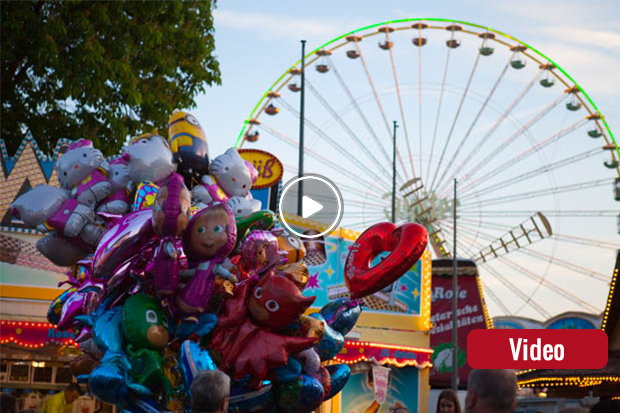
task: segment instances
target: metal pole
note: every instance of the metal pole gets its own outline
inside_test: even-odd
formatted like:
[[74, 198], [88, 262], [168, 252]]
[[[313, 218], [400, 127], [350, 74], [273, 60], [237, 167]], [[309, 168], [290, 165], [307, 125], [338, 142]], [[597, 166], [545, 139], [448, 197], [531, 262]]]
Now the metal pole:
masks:
[[[304, 112], [305, 90], [305, 48], [306, 40], [301, 40], [301, 83], [300, 106], [300, 116], [299, 139], [299, 150], [298, 173], [298, 177], [302, 177], [304, 170]], [[297, 216], [302, 216], [303, 181], [301, 179], [298, 184]]]
[[453, 292], [452, 303], [452, 338], [453, 350], [452, 367], [453, 365], [451, 380], [453, 391], [458, 391], [458, 353], [457, 317], [458, 301], [457, 264], [456, 241], [456, 229], [457, 217], [456, 213], [457, 203], [457, 197], [456, 193], [457, 189], [457, 180], [454, 179], [453, 215], [453, 226], [454, 230], [453, 235], [453, 256], [452, 279], [452, 288]]
[[394, 223], [396, 222], [395, 209], [396, 211], [395, 205], [396, 197], [395, 193], [396, 189], [396, 135], [397, 121], [393, 121], [393, 165], [392, 194], [392, 211], [391, 209], [392, 217], [392, 222]]

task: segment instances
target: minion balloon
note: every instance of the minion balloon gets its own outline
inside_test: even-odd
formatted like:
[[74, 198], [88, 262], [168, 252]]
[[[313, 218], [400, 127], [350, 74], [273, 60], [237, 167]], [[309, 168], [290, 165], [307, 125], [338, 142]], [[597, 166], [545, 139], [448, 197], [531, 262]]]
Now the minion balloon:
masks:
[[209, 160], [208, 151], [208, 145], [205, 132], [196, 118], [192, 114], [177, 110], [175, 110], [168, 122], [168, 135], [171, 150], [178, 165], [178, 172], [184, 177], [186, 185], [190, 188], [199, 182], [201, 176], [208, 173]]

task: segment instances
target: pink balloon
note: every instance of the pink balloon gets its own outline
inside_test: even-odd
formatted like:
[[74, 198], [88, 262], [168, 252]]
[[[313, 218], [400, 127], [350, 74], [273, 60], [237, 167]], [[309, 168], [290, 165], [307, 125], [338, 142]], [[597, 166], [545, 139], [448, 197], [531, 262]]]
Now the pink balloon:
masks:
[[92, 272], [95, 279], [102, 279], [106, 280], [114, 274], [117, 274], [117, 270], [120, 266], [129, 262], [142, 250], [150, 247], [150, 244], [155, 241], [156, 235], [153, 229], [152, 220], [152, 213], [151, 209], [146, 209], [133, 212], [122, 218], [103, 235], [94, 254], [92, 268]]

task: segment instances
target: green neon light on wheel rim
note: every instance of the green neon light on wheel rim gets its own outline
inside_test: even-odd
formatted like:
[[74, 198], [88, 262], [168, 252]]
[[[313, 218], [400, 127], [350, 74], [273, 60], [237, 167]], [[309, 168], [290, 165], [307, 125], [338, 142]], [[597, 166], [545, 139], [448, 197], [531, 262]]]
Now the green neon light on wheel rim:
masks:
[[[620, 159], [620, 149], [605, 119], [594, 102], [581, 86], [562, 68], [544, 54], [522, 41], [500, 31], [484, 26], [464, 21], [438, 18], [412, 18], [408, 19], [402, 19], [382, 22], [367, 26], [348, 32], [329, 41], [316, 48], [306, 55], [306, 59], [310, 57], [317, 51], [337, 41], [346, 37], [365, 30], [389, 24], [404, 23], [418, 21], [430, 21], [462, 24], [474, 27], [495, 33], [512, 40], [525, 46], [530, 50], [554, 65], [560, 72], [578, 88], [599, 116], [604, 125], [609, 136], [614, 143], [617, 155]], [[290, 71], [301, 63], [301, 58], [280, 76], [265, 93], [253, 109], [250, 115], [244, 124], [237, 138], [234, 146], [239, 147], [243, 139], [243, 135], [247, 127], [249, 121], [253, 116], [269, 93]]]

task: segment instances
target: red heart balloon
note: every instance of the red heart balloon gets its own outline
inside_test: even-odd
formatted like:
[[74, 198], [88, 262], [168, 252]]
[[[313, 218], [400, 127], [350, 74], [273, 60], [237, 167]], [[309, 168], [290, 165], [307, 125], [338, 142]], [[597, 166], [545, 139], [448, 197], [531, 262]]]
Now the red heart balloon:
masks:
[[[384, 222], [373, 225], [363, 232], [353, 245], [347, 257], [345, 268], [345, 281], [353, 299], [364, 297], [381, 290], [395, 281], [409, 270], [421, 257], [427, 245], [427, 231], [423, 226], [413, 223], [407, 223], [397, 226], [389, 222]], [[391, 253], [382, 261], [370, 269], [370, 264], [374, 258], [384, 251]]]

